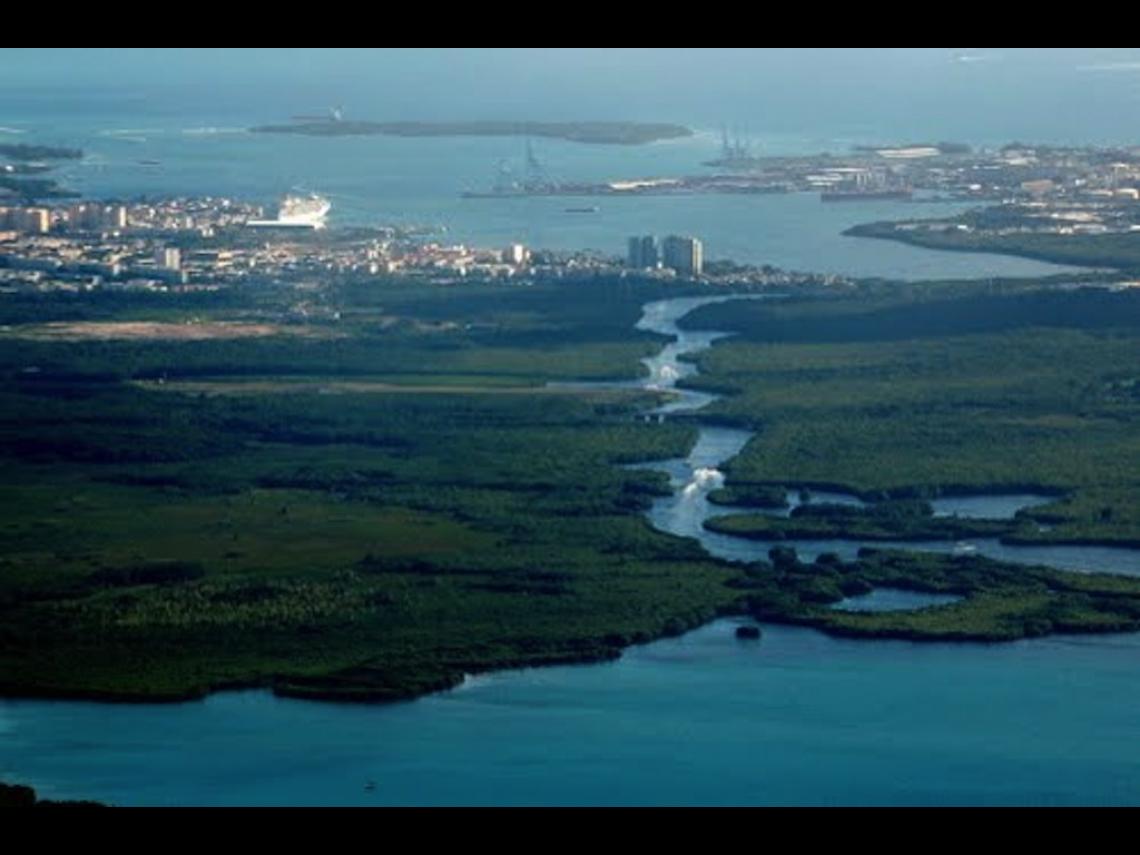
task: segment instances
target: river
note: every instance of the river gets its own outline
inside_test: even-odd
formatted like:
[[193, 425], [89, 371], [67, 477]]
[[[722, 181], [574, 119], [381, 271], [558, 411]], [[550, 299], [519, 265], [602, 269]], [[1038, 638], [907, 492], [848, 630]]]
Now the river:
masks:
[[[668, 533], [697, 538], [711, 555], [734, 561], [764, 560], [773, 543], [745, 539], [706, 530], [702, 524], [710, 517], [757, 512], [753, 509], [710, 504], [707, 494], [724, 483], [719, 468], [742, 450], [753, 434], [748, 431], [707, 425], [700, 427], [697, 440], [688, 457], [637, 465], [666, 473], [674, 490], [671, 496], [658, 498], [648, 514], [653, 526]], [[863, 546], [950, 553], [963, 548], [998, 560], [1078, 572], [1102, 572], [1140, 577], [1140, 550], [1109, 546], [1004, 544], [996, 538], [975, 538], [964, 544], [948, 541], [859, 542], [855, 540], [827, 539], [782, 540], [779, 546], [794, 547], [803, 559], [810, 561], [826, 551], [851, 560]], [[678, 381], [695, 375], [696, 363], [684, 359], [708, 348], [727, 333], [683, 330], [676, 324], [679, 319], [700, 306], [735, 298], [717, 296], [678, 298], [648, 303], [636, 327], [675, 338], [658, 354], [644, 360], [650, 376], [643, 382], [649, 388], [674, 391], [677, 397], [656, 411], [662, 414], [695, 412], [715, 400], [715, 395], [675, 387]], [[1050, 501], [1048, 496], [1021, 493], [1005, 495], [977, 495], [937, 499], [932, 503], [936, 514], [979, 518], [1010, 519], [1019, 510]], [[808, 500], [859, 504], [859, 499], [848, 494], [815, 492]], [[792, 506], [802, 501], [796, 491], [788, 492]], [[761, 295], [749, 295], [748, 299], [765, 298]]]
[[[631, 648], [617, 662], [507, 671], [473, 677], [456, 689], [408, 702], [373, 706], [283, 699], [267, 691], [224, 691], [197, 702], [169, 705], [20, 700], [0, 700], [0, 779], [30, 783], [46, 798], [94, 798], [121, 805], [1130, 805], [1140, 802], [1140, 680], [1136, 679], [1140, 634], [1035, 639], [994, 645], [834, 639], [805, 628], [766, 626], [760, 643], [737, 641], [732, 620], [719, 620], [686, 635]], [[712, 554], [748, 561], [765, 553], [765, 545], [706, 532], [699, 524], [713, 512], [706, 493], [723, 481], [717, 468], [742, 449], [750, 433], [705, 425], [687, 458], [642, 464], [668, 473], [675, 492], [655, 503], [648, 517], [656, 527], [699, 539]], [[648, 304], [639, 326], [678, 337], [663, 353], [648, 360], [647, 386], [667, 389], [696, 369], [680, 358], [710, 345], [719, 334], [677, 330], [678, 318], [709, 299], [687, 298]], [[1089, 569], [1134, 573], [1133, 551], [1051, 547], [1043, 562], [1065, 567], [1070, 552]], [[701, 407], [712, 398], [680, 389], [658, 415]], [[841, 605], [851, 608], [897, 608], [914, 602], [882, 595]]]

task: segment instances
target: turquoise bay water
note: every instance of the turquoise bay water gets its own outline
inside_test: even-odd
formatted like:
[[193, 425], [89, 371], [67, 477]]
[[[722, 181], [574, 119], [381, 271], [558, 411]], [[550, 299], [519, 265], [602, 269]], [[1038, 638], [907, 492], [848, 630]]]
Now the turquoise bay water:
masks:
[[0, 777], [28, 781], [49, 796], [96, 797], [120, 804], [380, 805], [609, 804], [635, 805], [1134, 804], [1140, 799], [1140, 682], [1135, 677], [1140, 635], [1046, 639], [1000, 645], [925, 645], [837, 640], [800, 628], [766, 627], [760, 644], [737, 642], [731, 621], [719, 621], [692, 633], [630, 650], [616, 663], [507, 672], [477, 677], [459, 689], [407, 703], [382, 706], [337, 705], [277, 699], [267, 692], [224, 692], [199, 703], [170, 706], [109, 706], [87, 703], [0, 701]]
[[[121, 804], [1135, 804], [1140, 802], [1138, 635], [1043, 639], [1000, 645], [951, 645], [839, 640], [805, 629], [766, 626], [761, 643], [738, 643], [730, 621], [719, 621], [690, 634], [632, 649], [612, 664], [481, 674], [456, 690], [401, 704], [354, 706], [280, 699], [265, 691], [225, 692], [189, 705], [126, 705], [20, 700], [0, 700], [0, 779], [27, 782], [47, 797], [95, 798]], [[950, 213], [952, 206], [887, 202], [823, 206], [814, 196], [691, 196], [598, 201], [597, 215], [567, 214], [575, 199], [462, 200], [460, 191], [488, 187], [500, 159], [522, 162], [521, 140], [365, 138], [329, 140], [250, 136], [239, 128], [282, 116], [246, 114], [178, 119], [91, 108], [73, 112], [22, 103], [14, 110], [0, 97], [0, 125], [24, 132], [7, 136], [84, 146], [89, 157], [62, 170], [67, 181], [93, 197], [214, 193], [271, 201], [297, 184], [331, 196], [334, 223], [446, 225], [448, 240], [621, 251], [629, 233], [688, 232], [704, 238], [707, 256], [825, 272], [905, 278], [1027, 275], [1064, 270], [1024, 260], [946, 253], [841, 237], [839, 231], [860, 221]], [[688, 458], [654, 464], [671, 474], [677, 494], [654, 505], [650, 522], [681, 535], [698, 536], [711, 552], [743, 560], [762, 556], [768, 546], [702, 531], [717, 468], [749, 439], [745, 432], [706, 427]], [[689, 173], [718, 150], [715, 133], [688, 140], [626, 150], [541, 141], [535, 150], [556, 178], [577, 180]], [[1140, 551], [1044, 546], [1033, 561], [1140, 574]], [[762, 138], [770, 154], [838, 150], [854, 141], [822, 130], [811, 135]], [[654, 381], [666, 386], [690, 369], [676, 353], [709, 344], [715, 334], [693, 333], [650, 365]], [[858, 543], [796, 543], [806, 558], [819, 551], [855, 552]], [[687, 392], [668, 411], [699, 405], [709, 397]]]
[[[0, 125], [23, 133], [0, 135], [0, 139], [45, 139], [83, 148], [87, 155], [81, 162], [64, 164], [56, 173], [64, 184], [96, 199], [178, 195], [228, 195], [270, 204], [294, 187], [323, 193], [333, 202], [330, 225], [429, 225], [447, 228], [439, 239], [491, 247], [519, 241], [534, 247], [554, 249], [594, 249], [621, 256], [631, 234], [692, 234], [704, 240], [706, 259], [729, 259], [802, 271], [911, 279], [1046, 275], [1071, 269], [1013, 257], [930, 251], [891, 242], [843, 237], [843, 229], [867, 221], [950, 215], [962, 207], [948, 203], [876, 201], [823, 204], [816, 194], [647, 196], [638, 198], [580, 197], [462, 199], [462, 191], [490, 189], [501, 161], [518, 174], [523, 170], [524, 141], [517, 138], [428, 138], [362, 137], [320, 138], [246, 133], [243, 128], [265, 119], [139, 117], [112, 114], [68, 116], [5, 113], [0, 99]], [[702, 162], [718, 155], [720, 142], [715, 132], [703, 131], [692, 138], [633, 147], [588, 145], [556, 140], [534, 140], [534, 150], [553, 179], [587, 181], [708, 173]], [[825, 148], [842, 153], [852, 140], [772, 137], [759, 146], [769, 153], [813, 153]], [[566, 207], [598, 205], [597, 214], [569, 213]]]

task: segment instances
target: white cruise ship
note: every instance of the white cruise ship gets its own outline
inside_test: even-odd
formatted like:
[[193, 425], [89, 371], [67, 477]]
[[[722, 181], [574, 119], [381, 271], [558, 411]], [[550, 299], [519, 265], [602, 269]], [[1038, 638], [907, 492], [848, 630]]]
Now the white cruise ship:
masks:
[[267, 228], [302, 228], [319, 229], [324, 228], [326, 217], [331, 208], [331, 203], [326, 199], [316, 194], [309, 194], [305, 196], [293, 195], [286, 196], [280, 204], [276, 218], [271, 220], [252, 220], [247, 222], [247, 226]]

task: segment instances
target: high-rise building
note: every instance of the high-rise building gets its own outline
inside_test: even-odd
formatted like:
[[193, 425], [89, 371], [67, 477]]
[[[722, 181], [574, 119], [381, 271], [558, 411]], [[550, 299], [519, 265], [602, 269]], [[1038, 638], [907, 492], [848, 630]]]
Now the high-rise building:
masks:
[[69, 206], [66, 217], [69, 230], [75, 231], [82, 230], [86, 228], [88, 206], [79, 204]]
[[168, 270], [178, 271], [181, 267], [180, 250], [176, 247], [167, 247], [158, 249], [155, 254], [155, 262], [158, 267]]
[[50, 228], [50, 212], [44, 208], [0, 208], [0, 228], [10, 229], [21, 232], [40, 233], [47, 233]]
[[50, 215], [47, 209], [41, 208], [31, 208], [25, 209], [24, 216], [24, 226], [25, 230], [35, 233], [47, 233], [50, 228]]
[[701, 242], [693, 237], [673, 236], [665, 237], [662, 243], [663, 266], [671, 268], [681, 275], [700, 276], [703, 268], [703, 250]]
[[635, 269], [655, 269], [658, 265], [659, 257], [656, 239], [652, 236], [636, 236], [628, 239], [628, 267]]
[[112, 229], [122, 229], [126, 228], [128, 221], [126, 205], [114, 205], [106, 207], [103, 220], [105, 227]]
[[67, 219], [70, 229], [80, 231], [120, 230], [126, 228], [128, 219], [126, 206], [120, 205], [103, 206], [96, 204], [78, 204], [69, 207]]
[[528, 260], [529, 254], [525, 246], [521, 244], [510, 244], [502, 255], [504, 263], [518, 266], [522, 265]]

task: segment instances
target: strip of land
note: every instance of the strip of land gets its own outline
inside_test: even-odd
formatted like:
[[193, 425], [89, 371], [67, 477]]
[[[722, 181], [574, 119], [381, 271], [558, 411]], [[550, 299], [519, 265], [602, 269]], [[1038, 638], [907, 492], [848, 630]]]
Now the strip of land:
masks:
[[80, 159], [83, 155], [82, 150], [62, 147], [20, 143], [14, 144], [0, 143], [0, 156], [19, 161], [33, 161], [57, 159]]
[[327, 327], [321, 327], [228, 321], [178, 323], [154, 321], [71, 321], [0, 328], [0, 336], [39, 341], [129, 340], [148, 341], [162, 340], [175, 341], [208, 341], [226, 339], [256, 338], [270, 336], [321, 337], [335, 337], [337, 333]]
[[408, 137], [469, 136], [518, 136], [560, 139], [583, 143], [633, 145], [692, 136], [691, 129], [677, 124], [605, 121], [593, 122], [478, 121], [458, 122], [389, 122], [324, 120], [296, 122], [290, 124], [257, 126], [249, 130], [256, 133], [296, 134], [310, 136], [343, 136], [384, 135]]
[[1058, 264], [1131, 270], [1140, 268], [1140, 231], [1103, 234], [997, 233], [969, 231], [957, 227], [966, 224], [953, 220], [934, 220], [925, 222], [925, 227], [916, 227], [915, 222], [877, 222], [857, 225], [845, 230], [844, 235], [891, 240], [930, 249], [963, 252], [981, 252], [1009, 255]]

